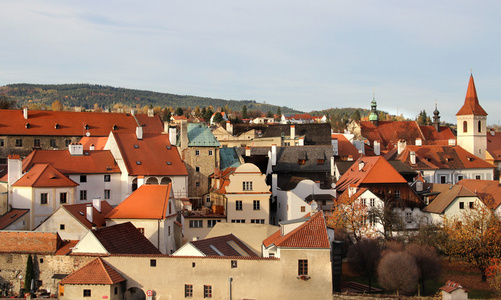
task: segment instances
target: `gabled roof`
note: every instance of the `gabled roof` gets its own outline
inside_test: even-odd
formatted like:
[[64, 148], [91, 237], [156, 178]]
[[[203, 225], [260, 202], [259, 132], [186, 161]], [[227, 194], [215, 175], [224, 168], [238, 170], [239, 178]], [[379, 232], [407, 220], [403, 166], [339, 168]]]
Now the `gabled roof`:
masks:
[[470, 291], [461, 286], [461, 284], [451, 281], [447, 281], [445, 285], [444, 286], [439, 288], [439, 289], [449, 293], [451, 293], [456, 290], [461, 289], [462, 289], [467, 292]]
[[454, 134], [448, 126], [439, 126], [439, 131], [437, 131], [435, 127], [431, 125], [419, 125], [424, 138], [424, 143], [430, 145], [448, 145], [449, 140], [453, 139], [456, 140], [456, 138]]
[[307, 221], [292, 231], [285, 235], [281, 235], [282, 229], [280, 229], [272, 235], [263, 241], [264, 246], [268, 247], [274, 243], [277, 247], [296, 248], [330, 248], [323, 212], [320, 211], [315, 214]]
[[[220, 143], [217, 140], [208, 126], [202, 123], [188, 123], [187, 125], [188, 147], [220, 147]], [[181, 139], [178, 139], [178, 145]]]
[[35, 164], [31, 169], [18, 180], [11, 186], [18, 187], [74, 187], [78, 185], [78, 184], [64, 175], [56, 169], [49, 164]]
[[350, 142], [348, 140], [343, 134], [331, 134], [331, 139], [334, 140], [336, 139], [338, 142], [338, 152], [337, 156], [342, 157], [349, 157], [347, 156], [357, 157], [359, 154], [358, 149]]
[[155, 175], [160, 176], [184, 176], [188, 175], [186, 168], [180, 157], [176, 147], [172, 146], [170, 143], [168, 134], [164, 134], [144, 133], [142, 140], [138, 140], [135, 133], [128, 133], [118, 134], [112, 133], [117, 143], [130, 176], [148, 175], [149, 176]]
[[209, 238], [190, 242], [192, 245], [206, 256], [246, 256], [257, 257], [257, 255], [245, 245], [245, 244], [232, 234], [231, 233], [227, 235]]
[[107, 201], [103, 200], [101, 203], [101, 213], [93, 206], [93, 219], [92, 223], [87, 219], [86, 214], [86, 208], [89, 203], [78, 204], [68, 205], [63, 205], [62, 208], [72, 215], [81, 223], [87, 228], [90, 229], [92, 228], [93, 224], [98, 228], [105, 227], [106, 223], [105, 217], [109, 212], [113, 210], [113, 208]]
[[224, 170], [225, 169], [229, 167], [233, 167], [235, 168], [241, 165], [240, 159], [235, 147], [228, 148], [224, 147], [226, 148], [221, 148], [219, 149], [220, 161], [220, 169]]
[[120, 173], [120, 169], [116, 164], [115, 160], [109, 150], [84, 151], [84, 155], [71, 155], [68, 150], [33, 150], [23, 161], [22, 166], [23, 172], [27, 172], [34, 164], [48, 163], [49, 164], [62, 173], [66, 175], [73, 174], [103, 174]]
[[100, 258], [96, 258], [96, 259], [90, 262], [81, 268], [74, 272], [69, 275], [60, 281], [60, 284], [98, 285], [110, 285], [125, 281], [125, 279], [107, 263]]
[[498, 208], [501, 203], [501, 185], [499, 181], [491, 180], [481, 180], [467, 179], [463, 179], [456, 184], [462, 185], [475, 193], [482, 201], [486, 206], [492, 209]]
[[153, 219], [160, 220], [165, 219], [168, 214], [168, 207], [171, 194], [171, 186], [170, 182], [168, 185], [142, 185], [109, 213], [106, 216], [107, 219]]
[[130, 222], [120, 224], [106, 227], [91, 231], [105, 249], [111, 254], [161, 254], [161, 252]]
[[347, 189], [341, 194], [337, 200], [337, 203], [344, 204], [350, 204], [363, 194], [369, 189], [366, 188], [360, 188], [354, 194], [350, 196], [349, 190]]
[[[456, 199], [460, 197], [476, 197], [476, 194], [471, 191], [465, 187], [460, 185], [443, 185], [448, 187], [443, 191], [427, 206], [422, 210], [431, 213], [443, 214], [449, 205]], [[435, 186], [436, 184], [432, 185]], [[431, 188], [434, 189], [434, 187]]]
[[[28, 118], [24, 119], [22, 110], [2, 110], [0, 112], [0, 125], [3, 135], [21, 135], [54, 136], [83, 136], [88, 132], [93, 136], [108, 136], [110, 131], [121, 132], [133, 132], [139, 123], [144, 125], [144, 132], [162, 132], [163, 126], [159, 117], [148, 118], [146, 115], [139, 114], [135, 117], [129, 114], [121, 113], [74, 112], [62, 111], [40, 111], [28, 110]], [[87, 124], [88, 130], [84, 129]], [[26, 126], [28, 122], [30, 126]]]
[[0, 252], [7, 253], [27, 253], [50, 254], [55, 254], [62, 243], [62, 240], [56, 232], [46, 232], [24, 231], [0, 231]]
[[104, 150], [104, 147], [108, 139], [108, 136], [104, 137], [89, 137], [83, 136], [79, 142], [81, 144], [82, 144], [84, 150], [89, 150], [91, 146], [94, 146], [94, 150]]
[[373, 156], [371, 157], [362, 157], [355, 161], [352, 165], [341, 177], [336, 184], [336, 189], [341, 192], [342, 192], [351, 186], [359, 186], [362, 184], [369, 184], [390, 183], [397, 184], [408, 183], [382, 156]]
[[276, 165], [272, 167], [273, 171], [277, 173], [300, 172], [330, 172], [330, 160], [333, 155], [333, 147], [331, 146], [293, 146], [277, 147], [277, 158]]
[[[450, 146], [428, 145], [418, 146], [412, 145], [405, 148], [399, 156], [396, 152], [388, 153], [387, 158], [391, 156], [394, 159], [400, 160], [411, 167], [416, 170], [435, 169], [478, 169], [487, 168], [494, 169], [493, 165], [470, 153], [460, 146]], [[410, 159], [410, 153], [413, 151], [416, 155], [416, 164], [411, 164]]]
[[12, 209], [12, 210], [6, 213], [0, 217], [0, 230], [3, 230], [15, 222], [30, 211], [29, 209]]
[[494, 161], [498, 161], [501, 160], [501, 134], [500, 132], [496, 132], [492, 129], [487, 135], [487, 150], [492, 157]]
[[[331, 145], [330, 136], [331, 129], [330, 124], [326, 123], [313, 123], [309, 124], [293, 124], [295, 127], [295, 137], [304, 136], [304, 145]], [[291, 124], [273, 124], [262, 128], [262, 137], [273, 137], [290, 136]], [[246, 127], [249, 129], [253, 127]], [[256, 126], [255, 128], [261, 128]]]
[[473, 77], [471, 74], [470, 78], [466, 95], [465, 100], [463, 105], [456, 115], [456, 116], [463, 115], [470, 115], [487, 116], [487, 114], [483, 108], [481, 107], [479, 103], [475, 86]]

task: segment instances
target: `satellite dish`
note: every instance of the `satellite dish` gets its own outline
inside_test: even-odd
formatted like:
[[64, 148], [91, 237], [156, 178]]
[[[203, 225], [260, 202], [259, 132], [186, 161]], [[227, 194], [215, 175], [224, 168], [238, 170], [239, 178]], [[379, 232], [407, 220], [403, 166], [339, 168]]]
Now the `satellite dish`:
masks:
[[88, 130], [85, 135], [88, 137], [90, 136], [90, 132]]

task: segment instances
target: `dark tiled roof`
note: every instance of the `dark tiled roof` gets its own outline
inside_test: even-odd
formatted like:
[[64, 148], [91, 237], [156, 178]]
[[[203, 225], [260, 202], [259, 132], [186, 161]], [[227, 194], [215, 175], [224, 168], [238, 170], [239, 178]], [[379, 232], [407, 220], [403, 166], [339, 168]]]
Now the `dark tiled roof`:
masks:
[[[295, 136], [304, 136], [305, 140], [304, 141], [305, 145], [331, 145], [331, 128], [330, 124], [326, 123], [313, 123], [309, 124], [293, 124], [295, 127]], [[263, 133], [262, 137], [271, 137], [290, 136], [290, 130], [291, 124], [278, 124], [276, 125], [269, 125]]]
[[12, 209], [12, 210], [6, 213], [0, 217], [0, 230], [2, 230], [12, 224], [31, 210], [27, 209]]
[[331, 145], [327, 146], [301, 146], [277, 147], [277, 162], [273, 169], [274, 173], [290, 172], [294, 172], [298, 173], [303, 172], [330, 172], [330, 160], [333, 155], [333, 149]]
[[125, 281], [125, 279], [116, 271], [104, 261], [100, 258], [96, 258], [96, 259], [90, 262], [78, 270], [69, 275], [61, 280], [60, 284], [96, 285], [110, 285]]
[[124, 223], [108, 227], [101, 228], [94, 231], [93, 232], [96, 237], [106, 250], [111, 254], [160, 254], [160, 251], [130, 222]]
[[[205, 255], [208, 256], [253, 256], [257, 257], [257, 255], [251, 250], [242, 242], [236, 237], [232, 233], [227, 235], [221, 236], [200, 240], [190, 242], [191, 244]], [[239, 247], [240, 249], [236, 248]]]

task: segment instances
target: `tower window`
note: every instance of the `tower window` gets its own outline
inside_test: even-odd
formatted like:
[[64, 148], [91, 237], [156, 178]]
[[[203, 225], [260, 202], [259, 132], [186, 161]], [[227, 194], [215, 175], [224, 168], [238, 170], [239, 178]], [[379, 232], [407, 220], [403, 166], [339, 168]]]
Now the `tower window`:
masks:
[[478, 132], [481, 133], [482, 131], [481, 121], [479, 119], [478, 124]]
[[467, 121], [464, 121], [463, 124], [463, 132], [466, 133], [467, 131]]

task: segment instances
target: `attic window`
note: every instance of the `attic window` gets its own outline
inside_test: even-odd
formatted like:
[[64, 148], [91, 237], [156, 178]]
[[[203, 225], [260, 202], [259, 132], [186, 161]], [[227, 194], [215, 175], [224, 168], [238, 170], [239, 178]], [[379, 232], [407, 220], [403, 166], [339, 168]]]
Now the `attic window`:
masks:
[[112, 127], [112, 130], [116, 130], [117, 129], [117, 125], [115, 123]]
[[89, 152], [84, 152], [85, 157], [86, 156], [89, 156], [90, 155]]
[[446, 158], [447, 163], [448, 162], [452, 162], [453, 160], [453, 158]]
[[473, 158], [471, 157], [467, 157], [468, 161], [473, 161]]
[[306, 162], [306, 160], [304, 159], [298, 159], [298, 164], [300, 165], [304, 165]]
[[54, 126], [55, 129], [59, 129], [59, 125], [57, 122]]
[[325, 160], [323, 159], [317, 159], [317, 165], [323, 165]]
[[141, 165], [141, 161], [136, 161], [137, 166], [138, 165]]
[[84, 126], [85, 130], [89, 130], [89, 128], [90, 128], [88, 124], [84, 124], [86, 125]]
[[26, 123], [25, 126], [26, 129], [29, 129], [30, 127], [30, 123]]
[[169, 161], [167, 161], [166, 163], [167, 165], [171, 165], [173, 164]]
[[112, 169], [112, 167], [111, 166], [107, 166], [106, 169], [106, 171], [111, 171]]
[[427, 157], [424, 158], [429, 162], [431, 162], [431, 158]]
[[139, 148], [139, 145], [135, 144], [134, 143], [134, 148], [137, 149]]
[[84, 213], [80, 211], [78, 213], [82, 216], [84, 216]]

